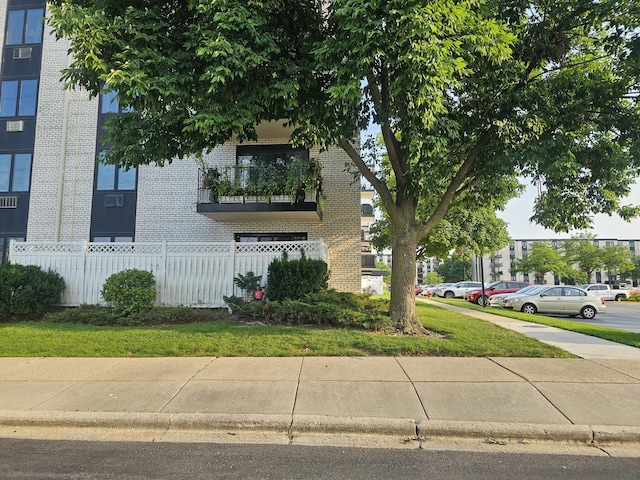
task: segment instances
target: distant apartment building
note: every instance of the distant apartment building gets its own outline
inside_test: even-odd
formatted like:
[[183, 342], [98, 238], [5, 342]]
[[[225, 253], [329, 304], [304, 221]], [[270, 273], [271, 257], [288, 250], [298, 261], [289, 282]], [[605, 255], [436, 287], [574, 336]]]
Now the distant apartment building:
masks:
[[[472, 259], [473, 279], [480, 281], [483, 277], [485, 282], [491, 282], [501, 280], [526, 281], [536, 284], [559, 284], [562, 280], [558, 277], [549, 272], [541, 278], [533, 272], [529, 273], [515, 272], [512, 269], [516, 260], [526, 257], [536, 242], [544, 242], [556, 248], [560, 248], [563, 239], [536, 240], [528, 239], [519, 239], [512, 242], [495, 253], [481, 258], [477, 257]], [[593, 243], [600, 247], [619, 245], [629, 250], [635, 256], [640, 255], [640, 240], [628, 239], [596, 238]], [[610, 274], [604, 269], [596, 269], [588, 283], [608, 283]], [[615, 282], [624, 282], [628, 279], [622, 279], [617, 275], [613, 275]]]

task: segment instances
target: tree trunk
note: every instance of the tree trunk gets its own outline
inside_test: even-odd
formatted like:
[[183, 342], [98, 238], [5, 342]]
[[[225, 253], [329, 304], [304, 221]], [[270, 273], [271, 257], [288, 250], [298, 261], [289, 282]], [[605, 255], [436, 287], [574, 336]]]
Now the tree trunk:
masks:
[[416, 256], [417, 242], [414, 224], [415, 220], [415, 209], [409, 201], [402, 205], [394, 218], [390, 217], [392, 225], [392, 267], [390, 313], [390, 317], [394, 324], [396, 330], [409, 334], [425, 334], [429, 333], [422, 325], [418, 319], [416, 312], [415, 296], [416, 278]]

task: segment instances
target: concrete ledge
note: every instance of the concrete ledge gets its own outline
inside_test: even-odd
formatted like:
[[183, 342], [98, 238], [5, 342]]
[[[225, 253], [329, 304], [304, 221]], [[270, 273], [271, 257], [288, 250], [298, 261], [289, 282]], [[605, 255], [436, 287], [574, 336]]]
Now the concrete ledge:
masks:
[[89, 429], [101, 429], [113, 432], [135, 430], [160, 433], [217, 432], [264, 433], [292, 437], [306, 434], [391, 436], [427, 441], [431, 438], [448, 438], [526, 440], [572, 442], [584, 444], [640, 444], [640, 427], [536, 424], [440, 421], [421, 419], [351, 417], [336, 417], [309, 415], [296, 415], [292, 421], [289, 415], [262, 415], [186, 413], [87, 412], [29, 411], [0, 411], [0, 427], [19, 427]]
[[7, 426], [65, 427], [86, 428], [125, 428], [168, 429], [170, 425], [170, 415], [165, 414], [130, 412], [123, 413], [117, 412], [72, 412], [50, 411], [0, 411], [0, 425]]
[[169, 430], [234, 430], [239, 431], [254, 430], [275, 432], [286, 434], [289, 430], [291, 423], [291, 415], [285, 415], [227, 414], [193, 413], [174, 413], [170, 415]]
[[533, 439], [543, 441], [551, 440], [558, 441], [568, 441], [586, 443], [592, 443], [593, 433], [590, 427], [585, 425], [526, 424], [508, 423], [482, 422], [434, 421], [427, 421], [418, 423], [417, 428], [418, 435], [425, 438], [432, 437], [484, 438], [515, 439]]
[[128, 412], [78, 412], [32, 411], [23, 412], [15, 411], [0, 411], [0, 426], [55, 427], [119, 429], [121, 428], [170, 431], [199, 430], [245, 430], [276, 431], [280, 433], [286, 433], [291, 423], [291, 417], [283, 415], [208, 414], [204, 413], [150, 413]]
[[416, 437], [416, 421], [413, 419], [407, 419], [364, 417], [334, 417], [315, 415], [295, 415], [291, 430], [292, 435], [303, 433], [318, 433], [341, 434], [353, 433], [359, 434], [395, 435], [403, 437]]
[[636, 443], [640, 444], [640, 427], [616, 426], [592, 426], [593, 434], [593, 441], [597, 443], [608, 443], [612, 442], [631, 443]]

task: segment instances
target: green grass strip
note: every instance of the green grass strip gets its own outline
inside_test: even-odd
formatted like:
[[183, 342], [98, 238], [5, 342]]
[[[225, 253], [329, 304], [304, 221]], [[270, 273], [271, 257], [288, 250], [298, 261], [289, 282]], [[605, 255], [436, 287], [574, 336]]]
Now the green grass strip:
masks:
[[420, 319], [429, 330], [445, 335], [443, 339], [396, 335], [345, 329], [300, 328], [277, 326], [248, 325], [233, 321], [214, 321], [188, 324], [147, 327], [102, 327], [79, 324], [43, 322], [0, 323], [0, 357], [130, 357], [215, 356], [283, 357], [292, 356], [422, 356], [573, 357], [569, 353], [484, 321], [442, 309], [434, 305], [419, 304], [417, 308]]
[[640, 348], [640, 333], [630, 332], [622, 330], [601, 326], [583, 323], [578, 321], [567, 320], [550, 317], [538, 314], [534, 315], [500, 308], [489, 307], [485, 308], [464, 300], [447, 300], [438, 298], [437, 301], [457, 306], [485, 312], [514, 319], [555, 327], [565, 330], [592, 336], [639, 348]]

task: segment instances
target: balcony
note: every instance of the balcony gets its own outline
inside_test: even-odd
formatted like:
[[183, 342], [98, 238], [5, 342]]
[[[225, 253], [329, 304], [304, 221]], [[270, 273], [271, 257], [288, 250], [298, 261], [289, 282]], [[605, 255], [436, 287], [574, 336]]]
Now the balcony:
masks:
[[361, 268], [364, 270], [372, 270], [376, 268], [376, 256], [372, 254], [362, 254], [361, 257]]
[[297, 159], [290, 165], [285, 166], [271, 165], [258, 167], [254, 165], [234, 165], [219, 169], [215, 167], [199, 170], [197, 212], [217, 221], [227, 222], [236, 221], [262, 221], [266, 220], [307, 221], [319, 222], [322, 218], [322, 208], [320, 164], [313, 160], [305, 162]]
[[360, 192], [361, 200], [373, 200], [375, 195], [375, 190], [370, 186], [363, 184], [360, 187]]
[[362, 204], [361, 205], [361, 222], [373, 222], [375, 219], [373, 206], [369, 204], [364, 203]]

